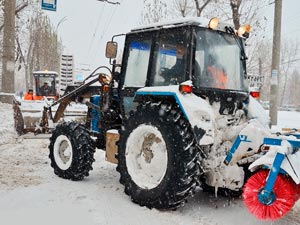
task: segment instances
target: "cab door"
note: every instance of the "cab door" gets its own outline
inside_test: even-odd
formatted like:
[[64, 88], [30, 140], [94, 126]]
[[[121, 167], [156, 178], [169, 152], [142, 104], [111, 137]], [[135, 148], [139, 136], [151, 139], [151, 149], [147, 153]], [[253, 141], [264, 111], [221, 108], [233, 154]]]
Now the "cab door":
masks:
[[123, 60], [123, 65], [121, 73], [120, 89], [122, 109], [123, 115], [126, 115], [138, 105], [133, 102], [134, 96], [137, 89], [141, 88], [146, 86], [148, 77], [148, 72], [150, 65], [152, 48], [153, 46], [153, 35], [142, 33], [144, 34], [129, 34], [126, 39], [125, 46], [125, 50]]

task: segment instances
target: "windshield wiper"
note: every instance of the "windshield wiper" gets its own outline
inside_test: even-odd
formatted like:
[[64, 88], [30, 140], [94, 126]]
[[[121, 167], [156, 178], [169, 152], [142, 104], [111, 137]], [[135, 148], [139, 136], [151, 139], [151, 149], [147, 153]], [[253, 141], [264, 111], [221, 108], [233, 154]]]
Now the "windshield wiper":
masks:
[[239, 39], [239, 38], [234, 31], [235, 30], [231, 27], [226, 26], [225, 28], [226, 32], [232, 35], [233, 35], [234, 38], [237, 44], [241, 51], [243, 59], [242, 57], [242, 60], [246, 60], [248, 59], [245, 52], [244, 48], [241, 43]]

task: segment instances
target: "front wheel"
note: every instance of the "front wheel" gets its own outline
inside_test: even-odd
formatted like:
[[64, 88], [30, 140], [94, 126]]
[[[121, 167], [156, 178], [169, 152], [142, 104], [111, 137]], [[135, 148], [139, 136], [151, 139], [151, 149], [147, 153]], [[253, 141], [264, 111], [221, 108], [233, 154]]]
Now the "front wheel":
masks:
[[250, 213], [259, 219], [266, 220], [275, 220], [280, 218], [284, 216], [293, 206], [298, 199], [298, 194], [297, 187], [293, 180], [286, 175], [280, 174], [277, 176], [272, 192], [267, 199], [259, 197], [265, 193], [263, 193], [266, 182], [269, 172], [268, 170], [261, 170], [256, 173], [250, 177], [244, 187], [242, 197], [243, 195], [243, 200]]
[[52, 134], [49, 147], [50, 152], [49, 157], [51, 161], [51, 167], [53, 167], [55, 174], [65, 179], [77, 180], [81, 180], [85, 177], [89, 175], [89, 171], [92, 170], [92, 163], [95, 161], [93, 156], [95, 151], [94, 143], [89, 134], [88, 130], [81, 125], [75, 122], [68, 122], [66, 123], [58, 124]]
[[125, 193], [131, 196], [132, 201], [139, 204], [150, 208], [167, 209], [174, 209], [184, 204], [187, 198], [194, 190], [196, 186], [196, 178], [198, 170], [197, 162], [199, 153], [194, 146], [194, 140], [190, 126], [184, 118], [182, 113], [176, 105], [166, 104], [145, 104], [138, 107], [136, 112], [132, 113], [129, 119], [125, 121], [124, 130], [121, 131], [118, 154], [118, 165], [117, 169], [120, 173], [120, 181], [125, 187]]

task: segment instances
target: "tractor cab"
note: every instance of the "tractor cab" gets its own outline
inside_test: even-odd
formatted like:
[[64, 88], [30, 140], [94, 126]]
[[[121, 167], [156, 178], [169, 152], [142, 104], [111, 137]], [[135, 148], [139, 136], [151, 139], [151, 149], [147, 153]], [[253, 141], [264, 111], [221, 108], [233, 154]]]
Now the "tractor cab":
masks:
[[186, 81], [191, 81], [192, 91], [198, 96], [205, 96], [212, 102], [221, 102], [221, 110], [231, 113], [236, 105], [243, 105], [236, 103], [246, 101], [249, 96], [248, 89], [246, 69], [246, 58], [244, 47], [244, 39], [249, 35], [245, 27], [238, 33], [229, 25], [219, 23], [217, 18], [210, 20], [203, 18], [188, 18], [172, 23], [161, 23], [144, 26], [132, 30], [126, 36], [125, 46], [121, 74], [121, 90], [124, 104], [124, 108], [127, 114], [132, 108], [135, 93], [139, 88], [146, 87], [161, 87], [179, 85]]
[[35, 91], [34, 100], [39, 100], [43, 99], [44, 96], [48, 98], [49, 99], [57, 99], [57, 88], [58, 82], [57, 84], [58, 73], [53, 71], [37, 71], [33, 72]]

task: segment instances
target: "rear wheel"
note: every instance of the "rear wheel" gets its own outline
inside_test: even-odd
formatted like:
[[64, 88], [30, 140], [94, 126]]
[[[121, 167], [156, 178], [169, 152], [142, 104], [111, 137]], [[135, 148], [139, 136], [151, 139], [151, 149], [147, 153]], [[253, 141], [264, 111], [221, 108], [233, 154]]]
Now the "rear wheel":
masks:
[[125, 121], [124, 128], [120, 136], [118, 155], [118, 165], [117, 169], [120, 173], [120, 181], [125, 187], [125, 193], [129, 195], [133, 201], [143, 206], [152, 207], [160, 209], [174, 209], [184, 204], [187, 198], [194, 190], [196, 186], [198, 152], [194, 146], [194, 140], [189, 123], [185, 120], [181, 111], [177, 106], [169, 104], [146, 104], [138, 107], [136, 112], [132, 112], [130, 118]]
[[92, 164], [94, 160], [93, 154], [94, 156], [95, 149], [93, 141], [90, 136], [88, 130], [84, 126], [79, 124], [75, 122], [70, 122], [57, 125], [51, 136], [49, 148], [50, 152], [49, 157], [51, 161], [51, 166], [54, 170], [54, 173], [60, 177], [67, 179], [76, 180], [81, 180], [85, 177], [89, 175], [89, 171], [92, 170]]

